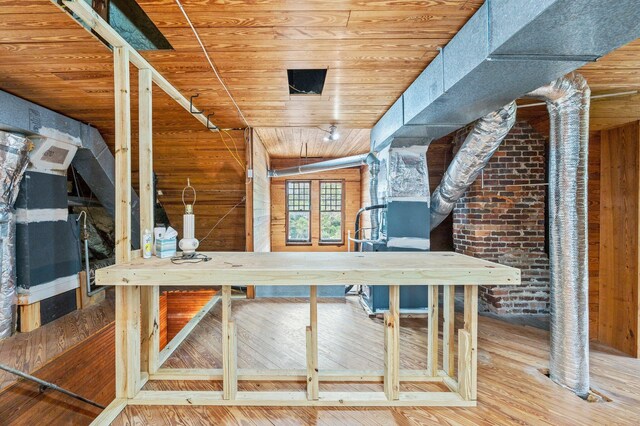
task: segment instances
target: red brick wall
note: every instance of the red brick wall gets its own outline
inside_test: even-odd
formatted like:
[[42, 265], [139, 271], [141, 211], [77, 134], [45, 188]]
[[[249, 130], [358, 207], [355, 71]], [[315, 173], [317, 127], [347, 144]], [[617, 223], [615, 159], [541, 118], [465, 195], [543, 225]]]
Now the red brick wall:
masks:
[[[501, 314], [540, 314], [549, 312], [549, 262], [545, 247], [545, 201], [547, 187], [539, 184], [546, 182], [545, 167], [546, 140], [526, 122], [517, 122], [485, 169], [483, 173], [456, 204], [453, 214], [453, 227], [454, 247], [457, 252], [519, 268], [522, 272], [523, 285], [509, 287], [486, 286], [480, 288], [480, 309]], [[456, 149], [464, 140], [469, 128], [458, 131], [454, 137]]]

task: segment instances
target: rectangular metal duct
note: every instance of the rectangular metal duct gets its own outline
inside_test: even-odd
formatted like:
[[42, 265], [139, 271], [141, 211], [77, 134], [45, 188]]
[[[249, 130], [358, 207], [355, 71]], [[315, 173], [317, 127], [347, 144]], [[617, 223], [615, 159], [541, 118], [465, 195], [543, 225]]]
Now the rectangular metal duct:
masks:
[[[74, 167], [89, 186], [100, 202], [113, 218], [114, 213], [115, 191], [115, 162], [114, 157], [100, 134], [95, 128], [0, 90], [0, 130], [4, 130], [18, 133], [28, 136], [41, 136], [80, 146], [72, 162]], [[132, 244], [135, 249], [139, 248], [140, 237], [139, 230], [139, 203], [137, 194], [132, 189]]]
[[485, 3], [377, 123], [371, 131], [371, 152], [378, 152], [391, 144], [407, 145], [403, 138], [435, 139], [443, 136], [491, 112], [537, 88], [607, 54], [611, 51], [640, 37], [640, 0], [492, 0]]

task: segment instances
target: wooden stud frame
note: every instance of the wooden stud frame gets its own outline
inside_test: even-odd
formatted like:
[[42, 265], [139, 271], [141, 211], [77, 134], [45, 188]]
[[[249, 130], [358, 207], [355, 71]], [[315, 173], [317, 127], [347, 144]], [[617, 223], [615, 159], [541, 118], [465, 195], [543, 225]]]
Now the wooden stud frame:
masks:
[[[191, 285], [212, 285], [212, 276], [221, 277], [229, 272], [227, 267], [214, 272], [195, 268], [179, 270], [180, 281], [170, 272], [157, 270], [156, 260], [141, 260], [138, 252], [131, 252], [131, 128], [129, 62], [139, 67], [140, 179], [141, 230], [148, 229], [153, 226], [153, 202], [152, 83], [157, 84], [184, 107], [186, 99], [155, 70], [109, 26], [82, 2], [64, 0], [65, 4], [82, 18], [94, 30], [113, 45], [116, 125], [115, 163], [116, 191], [116, 265], [98, 271], [96, 279], [99, 283], [116, 285], [116, 398], [92, 424], [110, 424], [127, 405], [237, 405], [260, 406], [475, 406], [477, 394], [477, 284], [519, 284], [519, 271], [459, 255], [432, 254], [440, 257], [435, 267], [426, 268], [408, 257], [377, 270], [376, 265], [358, 266], [346, 271], [324, 271], [316, 265], [330, 262], [308, 260], [317, 271], [289, 271], [285, 262], [279, 261], [282, 270], [269, 269], [268, 275], [258, 269], [238, 273], [222, 285], [222, 296], [214, 298], [198, 316], [203, 317], [217, 301], [222, 300], [222, 369], [167, 369], [160, 367], [171, 352], [160, 352], [158, 342], [159, 284], [183, 281]], [[237, 369], [237, 330], [231, 314], [231, 285], [253, 283], [260, 285], [279, 283], [286, 285], [306, 284], [308, 276], [314, 276], [315, 282], [310, 291], [310, 323], [306, 328], [307, 370], [257, 370]], [[383, 371], [323, 370], [318, 369], [318, 348], [317, 285], [333, 285], [343, 278], [376, 285], [396, 282], [389, 286], [390, 307], [385, 316], [384, 331], [385, 365]], [[417, 277], [429, 285], [430, 307], [428, 338], [428, 370], [400, 370], [400, 325], [399, 320], [400, 284], [416, 286]], [[147, 391], [142, 389], [147, 380], [223, 380], [223, 391]], [[238, 391], [238, 381], [306, 381], [306, 392], [254, 392]], [[383, 383], [385, 392], [321, 392], [318, 384], [323, 381], [342, 382], [351, 381]], [[453, 377], [454, 349], [454, 300], [456, 284], [464, 284], [464, 328], [458, 331], [458, 379]], [[449, 388], [449, 392], [400, 392], [401, 381], [416, 382], [442, 382]], [[443, 286], [444, 313], [443, 340], [443, 370], [438, 370], [438, 293]], [[450, 270], [440, 265], [441, 261], [456, 256], [465, 264]], [[129, 269], [135, 263], [146, 265], [147, 270], [140, 274]], [[356, 262], [361, 254], [335, 253]], [[174, 349], [196, 324], [196, 320], [173, 345]], [[389, 259], [394, 253], [383, 253]], [[308, 256], [316, 253], [300, 253]]]

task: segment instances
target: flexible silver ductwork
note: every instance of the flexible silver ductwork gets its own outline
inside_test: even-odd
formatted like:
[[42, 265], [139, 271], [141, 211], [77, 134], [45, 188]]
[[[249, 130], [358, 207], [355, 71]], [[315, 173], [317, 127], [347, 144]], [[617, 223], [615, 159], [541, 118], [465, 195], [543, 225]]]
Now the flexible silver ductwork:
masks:
[[369, 153], [357, 155], [335, 159], [309, 164], [268, 171], [268, 177], [285, 177], [311, 173], [315, 173], [352, 167], [355, 167], [371, 163], [376, 160], [375, 154]]
[[587, 172], [590, 90], [584, 78], [580, 74], [572, 73], [528, 94], [529, 97], [546, 101], [550, 116], [549, 163], [549, 207], [550, 293], [551, 329], [550, 352], [550, 378], [557, 383], [570, 389], [580, 396], [587, 397], [589, 389], [588, 270]]
[[431, 196], [431, 226], [432, 230], [442, 222], [452, 211], [456, 202], [462, 196], [475, 180], [489, 161], [515, 123], [516, 113], [516, 105], [515, 101], [478, 120], [466, 138], [444, 175], [442, 180]]
[[[370, 205], [374, 206], [379, 204], [378, 193], [378, 177], [380, 170], [380, 161], [374, 156], [369, 165], [370, 179], [370, 185], [369, 189], [370, 195]], [[370, 214], [371, 240], [378, 240], [379, 236], [379, 210], [371, 210]], [[357, 238], [362, 238], [362, 236], [358, 234]]]
[[31, 145], [29, 139], [9, 133], [0, 131], [0, 250], [1, 264], [0, 289], [0, 340], [9, 337], [15, 329], [16, 307], [16, 290], [15, 237], [16, 222], [13, 208], [18, 192], [20, 182], [28, 165], [28, 152]]

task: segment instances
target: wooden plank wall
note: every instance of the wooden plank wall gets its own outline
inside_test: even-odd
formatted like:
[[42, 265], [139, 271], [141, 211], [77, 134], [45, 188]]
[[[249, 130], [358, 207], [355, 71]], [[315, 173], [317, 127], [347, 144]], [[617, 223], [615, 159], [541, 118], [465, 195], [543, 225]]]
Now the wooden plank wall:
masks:
[[589, 264], [589, 326], [590, 338], [597, 339], [598, 335], [598, 324], [600, 264], [600, 164], [600, 132], [592, 132], [590, 135], [589, 145], [588, 182], [588, 212]]
[[[347, 233], [350, 229], [353, 236], [355, 216], [361, 205], [361, 176], [360, 167], [297, 176], [288, 178], [271, 178], [271, 239], [272, 251], [347, 251]], [[285, 184], [286, 180], [312, 180], [312, 212], [311, 217], [312, 245], [286, 245], [286, 233]], [[340, 180], [342, 179], [346, 182], [344, 188], [345, 193], [344, 238], [345, 243], [340, 245], [327, 245], [319, 244], [319, 180]], [[300, 165], [301, 159], [275, 159], [271, 158], [271, 168], [279, 168]], [[323, 161], [325, 159], [314, 159], [307, 162]]]
[[603, 131], [601, 136], [600, 237], [600, 259], [598, 340], [633, 356], [640, 355], [638, 344], [639, 304], [638, 279], [639, 267], [639, 245], [640, 171], [640, 122], [637, 121], [614, 129]]
[[168, 341], [171, 341], [175, 335], [181, 331], [184, 327], [212, 298], [216, 294], [216, 290], [210, 289], [202, 289], [190, 291], [171, 291], [166, 293], [167, 297], [167, 335]]
[[160, 322], [159, 327], [160, 334], [159, 345], [161, 351], [169, 342], [167, 330], [168, 323], [167, 322], [168, 318], [167, 305], [167, 292], [162, 292], [159, 297], [159, 318]]
[[271, 251], [271, 203], [270, 180], [267, 175], [270, 164], [269, 156], [257, 132], [254, 132], [252, 149], [253, 183], [253, 251], [258, 252], [267, 252]]

